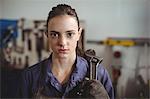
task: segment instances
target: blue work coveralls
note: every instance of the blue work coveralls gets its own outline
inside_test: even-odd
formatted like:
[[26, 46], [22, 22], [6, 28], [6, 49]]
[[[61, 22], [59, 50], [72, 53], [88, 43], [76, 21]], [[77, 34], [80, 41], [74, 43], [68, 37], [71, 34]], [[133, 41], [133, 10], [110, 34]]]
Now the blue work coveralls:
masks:
[[[52, 73], [51, 68], [50, 69], [52, 62], [52, 55], [50, 55], [50, 57], [34, 65], [29, 68], [25, 69], [22, 74], [22, 80], [21, 93], [21, 97], [25, 98], [29, 98], [34, 97], [35, 93], [37, 93], [40, 87], [42, 86], [46, 87], [45, 90], [46, 91], [41, 92], [48, 96], [52, 97], [63, 98], [67, 96], [71, 90], [73, 90], [74, 87], [78, 85], [77, 84], [83, 80], [87, 74], [89, 67], [87, 60], [82, 57], [78, 56], [77, 56], [74, 69], [72, 73], [68, 82], [67, 84], [61, 85], [58, 81], [54, 76]], [[97, 71], [97, 80], [99, 80], [103, 85], [106, 90], [107, 91], [110, 98], [110, 99], [114, 99], [114, 91], [113, 89], [111, 80], [107, 71], [103, 66], [99, 65]]]

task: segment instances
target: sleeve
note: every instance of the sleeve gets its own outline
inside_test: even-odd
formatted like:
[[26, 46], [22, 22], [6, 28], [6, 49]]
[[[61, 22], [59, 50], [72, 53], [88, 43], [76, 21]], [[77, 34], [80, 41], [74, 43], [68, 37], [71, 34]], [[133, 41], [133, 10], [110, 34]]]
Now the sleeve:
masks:
[[107, 71], [103, 66], [99, 65], [97, 71], [97, 77], [100, 82], [101, 82], [108, 93], [108, 94], [110, 98], [110, 99], [114, 99], [114, 90], [112, 84], [112, 82], [109, 75]]
[[32, 94], [32, 89], [31, 85], [32, 79], [31, 80], [32, 76], [32, 73], [30, 71], [26, 70], [25, 70], [23, 71], [22, 71], [21, 75], [21, 79], [20, 83], [21, 81], [20, 94], [20, 98], [31, 98]]

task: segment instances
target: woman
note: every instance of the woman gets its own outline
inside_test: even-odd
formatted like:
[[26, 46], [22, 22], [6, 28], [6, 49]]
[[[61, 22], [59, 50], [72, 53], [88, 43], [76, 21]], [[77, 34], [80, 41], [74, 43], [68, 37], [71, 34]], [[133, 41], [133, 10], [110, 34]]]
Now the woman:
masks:
[[[82, 29], [79, 25], [79, 20], [74, 8], [72, 10], [71, 6], [64, 4], [60, 4], [50, 10], [47, 20], [47, 30], [45, 34], [47, 36], [50, 47], [53, 51], [49, 58], [38, 63], [25, 70], [24, 70], [23, 74], [22, 97], [38, 97], [42, 96], [49, 97], [61, 98], [70, 97], [70, 93], [78, 86], [80, 82], [82, 82], [86, 75], [88, 70], [89, 66], [87, 62], [84, 58], [77, 55], [76, 51], [77, 43], [80, 37]], [[100, 66], [97, 72], [98, 72], [98, 79], [104, 86], [110, 98], [113, 98], [113, 90], [112, 86], [111, 81], [107, 72], [102, 66]], [[74, 98], [76, 97], [71, 97]]]

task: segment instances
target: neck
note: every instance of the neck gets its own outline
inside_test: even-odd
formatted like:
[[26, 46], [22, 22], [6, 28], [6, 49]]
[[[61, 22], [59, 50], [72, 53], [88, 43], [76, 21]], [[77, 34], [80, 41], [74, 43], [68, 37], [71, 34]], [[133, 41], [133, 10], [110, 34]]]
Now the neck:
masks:
[[70, 67], [72, 67], [74, 63], [76, 58], [76, 54], [71, 55], [65, 58], [61, 58], [56, 56], [53, 54], [52, 55], [52, 66], [54, 66], [58, 68], [63, 69]]
[[51, 66], [52, 72], [56, 78], [57, 78], [60, 83], [63, 83], [67, 81], [68, 80], [73, 69], [73, 66], [75, 62], [76, 57], [76, 53], [75, 55], [72, 55], [72, 57], [62, 58], [58, 58], [53, 55], [52, 56], [52, 68]]

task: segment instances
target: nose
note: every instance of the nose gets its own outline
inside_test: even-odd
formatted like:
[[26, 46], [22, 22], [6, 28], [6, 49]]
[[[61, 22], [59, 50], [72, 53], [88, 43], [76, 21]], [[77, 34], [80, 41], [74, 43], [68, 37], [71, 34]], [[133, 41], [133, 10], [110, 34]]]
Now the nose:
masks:
[[67, 43], [67, 39], [63, 36], [62, 35], [59, 39], [59, 46], [64, 47]]

